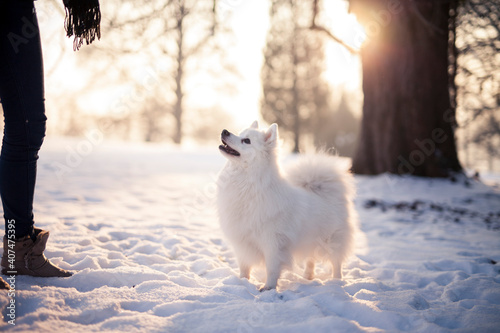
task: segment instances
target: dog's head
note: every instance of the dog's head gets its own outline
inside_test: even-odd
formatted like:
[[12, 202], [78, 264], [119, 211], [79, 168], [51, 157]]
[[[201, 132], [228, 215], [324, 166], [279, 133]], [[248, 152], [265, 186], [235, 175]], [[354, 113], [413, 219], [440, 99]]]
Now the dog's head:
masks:
[[256, 120], [250, 127], [244, 130], [238, 135], [236, 135], [226, 130], [222, 130], [221, 137], [222, 145], [218, 146], [220, 150], [230, 161], [246, 163], [262, 159], [268, 159], [272, 156], [274, 156], [277, 149], [278, 135], [278, 129], [277, 124], [272, 124], [267, 130], [260, 130], [258, 127], [258, 123]]

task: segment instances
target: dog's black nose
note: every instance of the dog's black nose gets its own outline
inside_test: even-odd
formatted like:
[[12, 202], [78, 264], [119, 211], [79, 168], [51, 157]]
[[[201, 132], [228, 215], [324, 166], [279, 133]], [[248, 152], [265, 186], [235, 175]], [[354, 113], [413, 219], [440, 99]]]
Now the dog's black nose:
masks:
[[222, 131], [222, 136], [225, 137], [229, 136], [230, 134], [230, 132], [225, 129]]

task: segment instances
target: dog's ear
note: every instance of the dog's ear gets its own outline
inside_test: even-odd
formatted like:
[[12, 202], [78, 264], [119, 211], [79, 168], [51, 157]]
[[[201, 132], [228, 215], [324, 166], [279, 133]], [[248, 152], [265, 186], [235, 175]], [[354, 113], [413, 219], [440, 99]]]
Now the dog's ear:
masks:
[[258, 129], [258, 122], [259, 121], [255, 120], [250, 127], [251, 128]]
[[275, 144], [277, 140], [278, 136], [278, 127], [276, 123], [273, 123], [268, 129], [265, 134], [265, 142], [269, 144]]

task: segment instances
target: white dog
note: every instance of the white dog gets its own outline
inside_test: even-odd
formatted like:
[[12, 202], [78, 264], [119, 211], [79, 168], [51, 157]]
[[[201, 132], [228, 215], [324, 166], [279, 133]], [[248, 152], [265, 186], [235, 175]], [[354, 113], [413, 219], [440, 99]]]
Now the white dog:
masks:
[[276, 288], [282, 269], [286, 267], [290, 268], [294, 258], [305, 260], [305, 278], [313, 279], [315, 260], [327, 259], [333, 266], [333, 278], [342, 279], [342, 264], [351, 252], [356, 225], [352, 200], [354, 193], [353, 179], [349, 172], [339, 170], [337, 158], [323, 154], [302, 157], [286, 175], [281, 172], [278, 160], [278, 132], [277, 125], [273, 124], [266, 130], [258, 130], [258, 123], [254, 122], [251, 127], [241, 132], [239, 136], [223, 130], [221, 136], [222, 144], [219, 148], [228, 161], [218, 178], [218, 208], [222, 230], [233, 246], [239, 265], [241, 278], [249, 278], [251, 266], [264, 262], [266, 267], [267, 279], [262, 291]]

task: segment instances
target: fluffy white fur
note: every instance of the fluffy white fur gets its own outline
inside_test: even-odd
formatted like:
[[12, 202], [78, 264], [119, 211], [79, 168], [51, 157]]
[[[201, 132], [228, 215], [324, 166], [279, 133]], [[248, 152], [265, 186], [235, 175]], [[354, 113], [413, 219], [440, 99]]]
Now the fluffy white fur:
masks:
[[221, 137], [223, 144], [219, 148], [228, 161], [218, 178], [218, 209], [221, 227], [234, 249], [239, 265], [241, 278], [249, 278], [251, 266], [265, 262], [267, 277], [266, 284], [260, 291], [276, 288], [282, 269], [291, 267], [293, 259], [306, 261], [305, 278], [313, 279], [315, 261], [326, 259], [333, 264], [333, 278], [342, 278], [342, 265], [352, 250], [356, 222], [352, 201], [354, 190], [352, 176], [339, 168], [337, 158], [323, 154], [318, 154], [302, 157], [284, 174], [280, 169], [277, 158], [278, 134], [277, 125], [273, 124], [266, 130], [259, 130], [256, 121], [251, 127], [236, 135], [223, 130]]

